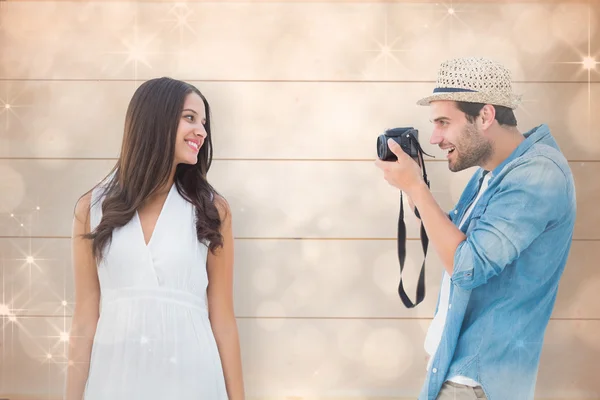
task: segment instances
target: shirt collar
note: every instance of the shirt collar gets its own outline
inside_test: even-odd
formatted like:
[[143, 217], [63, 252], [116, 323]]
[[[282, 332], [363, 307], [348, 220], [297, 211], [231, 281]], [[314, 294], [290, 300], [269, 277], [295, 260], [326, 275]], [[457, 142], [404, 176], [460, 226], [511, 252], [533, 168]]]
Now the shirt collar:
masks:
[[549, 128], [546, 124], [542, 124], [534, 128], [523, 134], [525, 136], [525, 140], [521, 142], [517, 148], [500, 164], [490, 172], [490, 179], [497, 175], [506, 165], [515, 159], [519, 157], [529, 150], [533, 145], [540, 141], [544, 139], [551, 134]]

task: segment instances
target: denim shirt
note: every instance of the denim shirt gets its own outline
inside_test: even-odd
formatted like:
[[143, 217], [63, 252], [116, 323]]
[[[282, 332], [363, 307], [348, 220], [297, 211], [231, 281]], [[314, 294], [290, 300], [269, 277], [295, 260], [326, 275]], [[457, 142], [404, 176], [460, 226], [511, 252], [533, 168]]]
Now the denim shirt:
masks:
[[[489, 400], [533, 400], [539, 362], [545, 331], [554, 306], [560, 279], [570, 250], [576, 214], [576, 201], [573, 177], [568, 164], [546, 125], [541, 125], [524, 134], [526, 138], [501, 165], [490, 172], [489, 185], [461, 228], [467, 237], [458, 247], [454, 256], [454, 269], [451, 276], [450, 303], [441, 342], [433, 359], [418, 400], [435, 400], [445, 380], [456, 375], [466, 376], [480, 382]], [[450, 218], [457, 227], [469, 205], [474, 200], [486, 171], [478, 169], [470, 180], [455, 207], [449, 213]]]

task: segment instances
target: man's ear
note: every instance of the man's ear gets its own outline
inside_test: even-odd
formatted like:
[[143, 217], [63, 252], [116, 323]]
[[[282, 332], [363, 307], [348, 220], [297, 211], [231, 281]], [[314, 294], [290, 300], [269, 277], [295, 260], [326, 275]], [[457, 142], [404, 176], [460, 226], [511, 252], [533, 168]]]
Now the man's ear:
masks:
[[496, 111], [493, 105], [487, 104], [481, 109], [480, 113], [482, 126], [484, 130], [489, 128], [493, 123], [495, 119], [495, 115]]

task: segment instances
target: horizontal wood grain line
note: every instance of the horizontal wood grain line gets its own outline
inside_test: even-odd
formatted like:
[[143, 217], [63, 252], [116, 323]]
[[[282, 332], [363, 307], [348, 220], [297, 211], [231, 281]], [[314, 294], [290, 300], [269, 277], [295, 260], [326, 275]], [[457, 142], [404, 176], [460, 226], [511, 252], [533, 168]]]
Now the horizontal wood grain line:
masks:
[[[181, 80], [192, 83], [315, 83], [368, 84], [384, 84], [388, 83], [392, 84], [396, 83], [407, 84], [419, 84], [424, 83], [435, 84], [436, 80], [354, 80], [344, 79], [338, 80], [324, 79], [320, 80], [308, 79], [195, 79], [182, 77]], [[127, 83], [142, 82], [148, 79], [112, 78], [6, 78], [0, 77], [0, 82], [6, 81], [21, 82], [123, 82]], [[511, 82], [518, 84], [600, 84], [600, 80], [592, 79], [588, 80], [514, 80]]]
[[[374, 162], [377, 157], [369, 158], [246, 158], [224, 157], [214, 157], [212, 161], [252, 161], [275, 162]], [[77, 157], [0, 157], [0, 161], [4, 160], [13, 161], [117, 161], [119, 158], [103, 158], [89, 157], [85, 158]], [[600, 159], [596, 160], [582, 160], [572, 159], [574, 160], [566, 160], [571, 163], [595, 163], [600, 162]], [[426, 158], [425, 162], [447, 162], [447, 159], [435, 158], [437, 159]]]
[[[383, 237], [368, 238], [350, 237], [346, 238], [342, 237], [234, 237], [234, 240], [261, 241], [394, 241], [398, 239], [394, 237], [387, 238]], [[0, 240], [5, 239], [71, 239], [71, 236], [8, 236], [0, 235]], [[600, 242], [600, 239], [592, 239], [579, 238], [575, 239], [572, 239], [572, 242]], [[407, 238], [407, 241], [419, 241], [419, 238]]]
[[[246, 316], [236, 316], [236, 318], [249, 320], [254, 319], [279, 319], [302, 320], [426, 320], [432, 320], [434, 317], [318, 317], [320, 316], [302, 317], [286, 316], [282, 317], [276, 316], [266, 316], [262, 317]], [[563, 317], [559, 318], [550, 317], [550, 321], [600, 321], [600, 318], [576, 318], [575, 317], [567, 318]]]
[[[317, 237], [319, 238], [311, 237], [234, 237], [235, 240], [254, 240], [285, 241], [361, 241], [383, 241], [396, 240], [396, 238], [355, 238]], [[0, 240], [3, 239], [71, 239], [71, 236], [6, 236], [0, 235]], [[421, 240], [418, 238], [407, 238], [407, 240]], [[583, 240], [581, 239], [573, 239], [576, 240]]]
[[[406, 0], [245, 0], [219, 0], [219, 2], [226, 3], [273, 3], [349, 3], [406, 3]], [[460, 3], [551, 3], [561, 3], [566, 1], [564, 0], [461, 0]], [[134, 0], [132, 1], [138, 3], [173, 3], [175, 0]], [[97, 0], [53, 0], [53, 2], [77, 2], [82, 3], [99, 1]], [[576, 3], [591, 4], [598, 0], [565, 0], [572, 3]], [[410, 3], [439, 3], [439, 0], [411, 0]], [[22, 2], [37, 2], [41, 0], [0, 0], [0, 2], [9, 2], [13, 3]], [[214, 0], [187, 0], [188, 3], [197, 3], [214, 2]], [[131, 2], [132, 0], [102, 0], [105, 2]]]
[[[236, 316], [236, 319], [251, 320], [315, 320], [412, 320], [423, 321], [432, 320], [434, 317], [350, 317], [337, 317], [315, 316]], [[23, 314], [15, 313], [10, 315], [18, 319], [33, 318], [72, 318], [72, 314], [65, 314], [61, 315], [55, 314]], [[600, 321], [600, 318], [574, 318], [576, 317], [567, 318], [563, 317], [559, 318], [551, 317], [550, 321]], [[8, 319], [8, 315], [3, 315], [0, 317]]]
[[[280, 3], [405, 3], [407, 0], [245, 0], [219, 0], [219, 2], [226, 3], [271, 3], [275, 2]], [[460, 3], [550, 3], [561, 3], [566, 0], [461, 0]], [[137, 3], [173, 3], [175, 0], [134, 0]], [[82, 3], [99, 1], [97, 0], [53, 0], [53, 2], [72, 2], [74, 1]], [[41, 0], [0, 0], [0, 2], [10, 2], [14, 3], [21, 2], [37, 2]], [[412, 3], [438, 3], [440, 0], [411, 0]], [[592, 3], [598, 0], [567, 0], [572, 3]], [[214, 0], [187, 0], [188, 3], [195, 3], [214, 2]], [[102, 0], [106, 2], [131, 2], [132, 0]]]
[[[360, 397], [352, 396], [326, 396], [327, 400], [396, 400], [414, 400], [416, 397], [388, 397], [360, 395]], [[325, 399], [323, 397], [307, 396], [299, 396], [295, 395], [283, 397], [261, 396], [255, 396], [249, 393], [245, 396], [247, 400], [309, 400]], [[32, 395], [21, 394], [17, 395], [1, 395], [0, 400], [40, 400], [42, 397]], [[551, 398], [545, 397], [541, 398], [536, 397], [535, 400], [593, 400], [595, 399], [587, 397], [585, 398], [578, 397], [564, 398]], [[44, 396], [42, 400], [63, 400], [63, 397]], [[29, 0], [17, 0], [20, 1], [31, 1]], [[230, 0], [221, 0], [225, 2]], [[67, 0], [59, 0], [63, 2]]]

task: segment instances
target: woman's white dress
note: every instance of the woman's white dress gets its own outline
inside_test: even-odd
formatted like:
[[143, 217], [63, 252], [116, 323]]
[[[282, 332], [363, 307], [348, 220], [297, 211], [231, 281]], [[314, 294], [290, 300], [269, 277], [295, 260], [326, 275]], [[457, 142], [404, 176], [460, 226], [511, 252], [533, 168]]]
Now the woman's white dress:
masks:
[[[85, 400], [147, 400], [186, 399], [226, 400], [227, 396], [220, 358], [208, 317], [206, 291], [208, 283], [206, 265], [208, 248], [196, 238], [194, 207], [182, 197], [173, 184], [167, 197], [148, 245], [146, 245], [138, 213], [126, 225], [113, 231], [112, 241], [106, 249], [103, 260], [97, 267], [101, 290], [101, 311], [93, 345], [89, 374], [84, 396]], [[91, 229], [95, 228], [101, 220], [102, 188], [98, 187], [92, 192]]]

